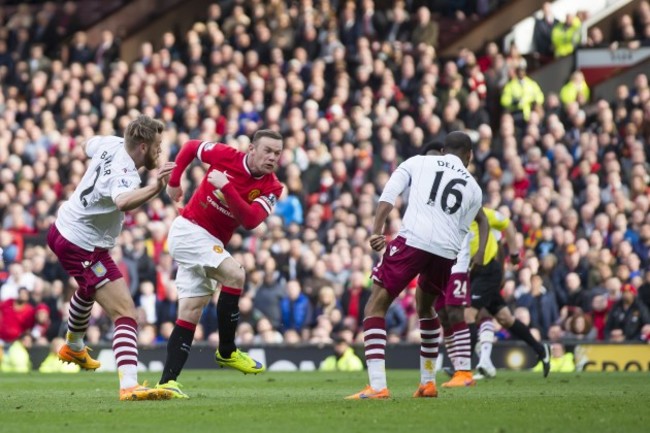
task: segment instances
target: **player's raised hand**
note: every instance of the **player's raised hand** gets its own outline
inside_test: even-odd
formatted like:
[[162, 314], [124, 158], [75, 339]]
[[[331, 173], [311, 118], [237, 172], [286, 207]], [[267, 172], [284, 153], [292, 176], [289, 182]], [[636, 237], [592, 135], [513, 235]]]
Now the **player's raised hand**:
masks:
[[157, 176], [157, 185], [160, 190], [164, 189], [168, 182], [171, 173], [176, 166], [176, 163], [172, 162], [166, 162], [158, 169]]
[[369, 241], [371, 248], [376, 251], [380, 251], [384, 249], [386, 245], [386, 240], [384, 235], [382, 235], [374, 234], [370, 236]]
[[174, 187], [167, 185], [166, 191], [169, 197], [175, 202], [180, 202], [183, 196], [183, 191], [181, 186], [179, 185], [178, 187]]
[[209, 183], [210, 183], [217, 188], [221, 188], [228, 183], [231, 176], [224, 172], [215, 169], [215, 170], [210, 171], [207, 178]]

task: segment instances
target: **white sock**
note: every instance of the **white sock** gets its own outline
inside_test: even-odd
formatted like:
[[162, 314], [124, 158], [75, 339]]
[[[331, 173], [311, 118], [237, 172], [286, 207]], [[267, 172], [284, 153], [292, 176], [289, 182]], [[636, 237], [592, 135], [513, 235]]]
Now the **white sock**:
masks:
[[68, 331], [66, 335], [66, 344], [74, 351], [82, 351], [85, 346], [84, 340], [85, 332], [74, 332]]
[[[443, 367], [443, 363], [444, 361], [443, 356], [438, 356], [438, 358], [436, 360], [436, 364], [435, 368], [436, 372], [442, 369]], [[434, 372], [434, 376], [435, 378], [435, 374]]]
[[480, 356], [479, 363], [483, 364], [486, 363], [491, 363], [491, 354], [493, 345], [494, 337], [494, 324], [490, 321], [486, 321], [481, 324], [480, 329], [479, 337], [480, 347]]
[[426, 358], [420, 355], [420, 372], [421, 376], [420, 383], [425, 384], [428, 382], [433, 382], [435, 385], [435, 376], [436, 370], [437, 358]]
[[120, 389], [124, 389], [132, 387], [138, 385], [137, 376], [137, 365], [128, 364], [118, 367], [118, 372], [120, 383]]
[[368, 372], [370, 383], [370, 385], [376, 392], [388, 387], [387, 386], [385, 367], [385, 359], [371, 359], [367, 361]]
[[479, 363], [483, 364], [487, 362], [487, 363], [491, 363], [491, 354], [493, 343], [491, 342], [483, 342], [481, 343], [481, 347], [480, 358]]

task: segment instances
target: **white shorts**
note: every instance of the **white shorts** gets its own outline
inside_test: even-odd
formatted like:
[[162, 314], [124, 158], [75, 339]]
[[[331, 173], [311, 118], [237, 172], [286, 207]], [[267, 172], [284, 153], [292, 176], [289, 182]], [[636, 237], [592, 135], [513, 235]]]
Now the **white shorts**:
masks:
[[231, 256], [220, 240], [201, 227], [179, 215], [172, 223], [168, 237], [168, 243], [170, 255], [179, 264], [176, 280], [178, 299], [211, 295], [215, 292], [217, 282], [207, 276], [206, 268], [218, 268], [223, 261]]

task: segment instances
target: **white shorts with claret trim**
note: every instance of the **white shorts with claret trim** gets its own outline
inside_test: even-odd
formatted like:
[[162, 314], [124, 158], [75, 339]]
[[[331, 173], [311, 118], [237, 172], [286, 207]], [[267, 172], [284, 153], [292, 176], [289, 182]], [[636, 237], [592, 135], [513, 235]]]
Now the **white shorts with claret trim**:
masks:
[[171, 256], [179, 264], [176, 280], [178, 299], [211, 295], [215, 292], [217, 282], [207, 276], [206, 268], [218, 268], [223, 261], [231, 256], [220, 240], [201, 227], [179, 215], [172, 223], [168, 237], [168, 245]]

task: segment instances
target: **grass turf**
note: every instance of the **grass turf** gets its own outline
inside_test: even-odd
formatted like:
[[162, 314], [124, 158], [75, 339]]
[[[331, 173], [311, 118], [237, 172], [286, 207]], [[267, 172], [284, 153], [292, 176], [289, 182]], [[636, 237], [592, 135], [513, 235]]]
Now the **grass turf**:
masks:
[[[413, 399], [411, 395], [417, 386], [418, 371], [388, 370], [388, 379], [393, 398], [387, 401], [344, 401], [343, 397], [360, 390], [367, 382], [366, 373], [267, 373], [257, 376], [246, 376], [234, 371], [207, 371], [187, 370], [180, 379], [191, 399], [147, 402], [120, 402], [117, 398], [117, 376], [109, 373], [51, 374], [0, 374], [0, 432], [84, 432], [88, 433], [165, 432], [183, 433], [204, 432], [283, 432], [320, 432], [337, 433], [360, 432], [600, 432], [650, 432], [650, 379], [647, 373], [610, 373], [552, 374], [546, 381], [537, 373], [521, 372], [500, 372], [495, 380], [481, 382], [472, 389], [440, 389], [438, 399]], [[156, 383], [159, 376], [153, 373], [141, 373], [140, 378]], [[437, 383], [447, 380], [441, 373]]]

